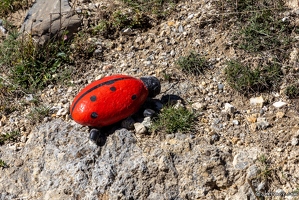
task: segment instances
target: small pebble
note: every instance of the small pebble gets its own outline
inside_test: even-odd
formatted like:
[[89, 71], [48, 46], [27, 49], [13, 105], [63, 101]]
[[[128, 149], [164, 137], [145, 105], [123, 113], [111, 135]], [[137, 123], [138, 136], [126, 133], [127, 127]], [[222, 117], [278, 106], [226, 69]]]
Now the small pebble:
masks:
[[196, 110], [200, 110], [204, 109], [206, 105], [204, 103], [196, 102], [192, 104], [192, 108]]
[[273, 106], [277, 108], [280, 108], [286, 105], [287, 103], [280, 101], [278, 102], [273, 103]]
[[238, 120], [234, 120], [231, 122], [235, 125], [239, 125], [239, 121]]
[[247, 176], [245, 177], [249, 180], [253, 179], [254, 178], [258, 175], [260, 170], [259, 169], [256, 165], [251, 165], [253, 166], [248, 167], [247, 172]]
[[298, 142], [298, 138], [292, 138], [291, 142], [292, 146], [296, 146], [297, 145], [299, 141]]
[[153, 117], [155, 113], [155, 111], [151, 109], [145, 109], [143, 113], [143, 116], [146, 117]]
[[146, 128], [150, 128], [152, 123], [151, 120], [151, 118], [149, 117], [145, 117], [143, 121], [142, 122], [142, 123]]
[[279, 189], [278, 188], [275, 192], [276, 195], [282, 195], [287, 194], [283, 191], [285, 190]]
[[147, 132], [147, 130], [145, 126], [141, 123], [135, 123], [134, 126], [136, 133], [136, 134], [143, 135], [141, 134], [146, 134]]
[[220, 84], [222, 83], [218, 84], [218, 90], [223, 90], [224, 86], [224, 84]]
[[19, 159], [16, 159], [14, 163], [15, 166], [18, 167], [22, 166], [23, 164], [23, 160]]
[[265, 186], [265, 182], [261, 182], [257, 187], [257, 191], [259, 191], [263, 190]]
[[218, 134], [213, 134], [211, 138], [213, 142], [219, 141], [220, 138]]
[[269, 125], [269, 124], [266, 120], [265, 118], [259, 118], [261, 117], [257, 118], [257, 120], [256, 124], [258, 129], [266, 129]]
[[131, 117], [129, 117], [125, 119], [121, 122], [121, 126], [124, 128], [129, 129], [127, 130], [132, 130], [134, 128], [134, 124], [135, 122], [133, 118]]
[[178, 31], [181, 33], [185, 32], [184, 31], [184, 29], [182, 25], [179, 25]]
[[258, 106], [262, 107], [264, 102], [264, 100], [262, 96], [258, 97], [250, 98], [250, 104], [254, 106]]
[[228, 103], [225, 103], [224, 107], [224, 111], [228, 113], [232, 114], [236, 111], [235, 110], [234, 106]]
[[33, 95], [31, 94], [29, 94], [25, 96], [26, 101], [28, 101], [28, 102], [33, 100]]

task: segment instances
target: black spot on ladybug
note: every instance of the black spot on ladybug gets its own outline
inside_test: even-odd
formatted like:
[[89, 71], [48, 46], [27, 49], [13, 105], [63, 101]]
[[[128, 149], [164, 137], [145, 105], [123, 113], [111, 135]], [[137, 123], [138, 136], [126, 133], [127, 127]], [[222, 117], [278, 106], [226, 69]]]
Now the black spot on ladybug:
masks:
[[96, 101], [96, 96], [91, 96], [90, 99], [93, 103], [94, 102]]
[[91, 117], [92, 118], [94, 119], [98, 117], [98, 114], [96, 112], [92, 112]]
[[132, 95], [131, 99], [134, 100], [138, 97], [136, 95]]
[[100, 83], [97, 85], [96, 85], [85, 92], [79, 97], [78, 98], [74, 104], [72, 108], [72, 112], [74, 110], [77, 104], [84, 96], [93, 91], [105, 85], [110, 85], [118, 81], [124, 80], [127, 79], [134, 79], [131, 77], [120, 77], [122, 78], [118, 78], [104, 82]]
[[113, 86], [109, 88], [111, 89], [110, 90], [114, 92], [115, 90], [116, 92], [116, 88]]

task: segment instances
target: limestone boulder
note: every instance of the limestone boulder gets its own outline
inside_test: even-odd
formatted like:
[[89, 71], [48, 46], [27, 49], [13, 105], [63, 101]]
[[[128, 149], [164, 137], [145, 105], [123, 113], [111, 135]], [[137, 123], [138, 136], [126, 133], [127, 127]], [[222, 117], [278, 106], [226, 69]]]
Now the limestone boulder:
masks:
[[21, 33], [30, 35], [38, 41], [38, 43], [42, 44], [49, 40], [52, 36], [61, 35], [65, 33], [67, 37], [71, 37], [73, 33], [77, 31], [81, 24], [81, 20], [79, 17], [71, 7], [68, 0], [37, 0], [29, 10], [25, 18], [20, 31]]

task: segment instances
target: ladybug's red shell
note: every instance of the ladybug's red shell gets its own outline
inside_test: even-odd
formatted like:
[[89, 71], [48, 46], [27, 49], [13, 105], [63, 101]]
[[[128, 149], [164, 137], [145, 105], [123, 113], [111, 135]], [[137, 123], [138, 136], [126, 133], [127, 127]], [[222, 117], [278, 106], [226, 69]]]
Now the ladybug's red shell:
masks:
[[148, 95], [148, 91], [142, 81], [133, 77], [125, 75], [114, 75], [112, 76], [106, 77], [99, 80], [95, 81], [88, 85], [82, 90], [79, 93], [75, 98], [70, 108], [70, 112], [73, 120], [82, 125], [94, 127], [101, 127], [113, 124], [137, 112], [140, 107], [145, 101]]

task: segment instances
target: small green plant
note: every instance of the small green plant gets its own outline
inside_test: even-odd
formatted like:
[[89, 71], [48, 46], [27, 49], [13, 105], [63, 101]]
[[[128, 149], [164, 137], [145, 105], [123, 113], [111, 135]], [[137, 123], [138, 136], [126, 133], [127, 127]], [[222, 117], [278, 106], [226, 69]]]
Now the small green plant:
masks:
[[225, 69], [226, 80], [231, 87], [235, 89], [239, 92], [247, 95], [251, 92], [261, 92], [267, 89], [275, 89], [278, 85], [282, 75], [281, 68], [277, 63], [262, 66], [256, 67], [258, 68], [253, 69], [246, 65], [241, 64], [237, 61], [231, 61], [226, 65], [228, 65]]
[[278, 47], [283, 47], [287, 45], [291, 42], [289, 36], [288, 38], [288, 33], [290, 33], [292, 29], [289, 26], [287, 22], [284, 22], [280, 19], [276, 19], [272, 11], [265, 11], [261, 12], [256, 12], [249, 20], [248, 24], [244, 26], [241, 32], [241, 38], [242, 40], [239, 46], [242, 49], [252, 52], [256, 52], [274, 49]]
[[164, 80], [170, 82], [172, 78], [171, 79], [171, 74], [169, 74], [165, 72], [163, 72], [163, 76]]
[[92, 33], [95, 34], [99, 33], [104, 34], [106, 34], [108, 31], [109, 25], [107, 20], [101, 20], [98, 24], [92, 27]]
[[151, 0], [147, 1], [133, 0], [120, 0], [124, 4], [119, 4], [119, 6], [103, 6], [99, 15], [98, 21], [94, 24], [92, 30], [91, 29], [92, 34], [99, 34], [107, 38], [114, 38], [118, 36], [123, 29], [129, 28], [143, 30], [145, 30], [153, 25], [153, 22], [157, 22], [164, 18], [173, 10], [174, 6], [177, 2], [177, 0]]
[[258, 157], [258, 161], [260, 162], [261, 167], [261, 171], [259, 175], [262, 179], [266, 180], [270, 177], [272, 172], [274, 169], [270, 167], [268, 161], [269, 163], [269, 159], [263, 154], [262, 155]]
[[131, 20], [128, 14], [121, 12], [123, 11], [118, 10], [116, 11], [112, 14], [112, 20], [111, 18], [112, 23], [112, 27], [117, 29], [119, 30], [126, 27], [129, 27], [131, 23]]
[[56, 82], [60, 76], [58, 75], [64, 71], [63, 64], [66, 63], [70, 63], [69, 54], [69, 45], [62, 40], [55, 42], [50, 42], [41, 47], [36, 44], [32, 38], [18, 39], [18, 34], [10, 31], [10, 34], [6, 40], [0, 45], [0, 67], [1, 65], [0, 72], [7, 74], [10, 81], [14, 87], [19, 88], [25, 91], [34, 91], [44, 87], [50, 83]]
[[173, 133], [177, 131], [184, 133], [188, 132], [193, 127], [194, 123], [195, 117], [194, 113], [183, 107], [175, 108], [171, 106], [166, 106], [168, 107], [163, 108], [161, 112], [156, 119], [154, 119], [151, 129], [154, 131], [159, 130], [164, 131], [167, 133]]
[[298, 85], [289, 85], [291, 86], [287, 86], [287, 88], [285, 90], [285, 94], [290, 98], [295, 98], [299, 96], [299, 90]]
[[150, 0], [146, 1], [134, 0], [122, 0], [122, 2], [123, 2], [130, 7], [135, 10], [137, 10], [144, 13], [148, 13], [152, 15], [156, 15], [156, 18], [162, 18], [169, 14], [170, 10], [171, 11], [174, 6], [179, 0]]
[[190, 74], [198, 75], [203, 73], [205, 68], [207, 68], [208, 65], [206, 59], [202, 56], [199, 54], [192, 52], [187, 56], [179, 58], [176, 63], [183, 72]]
[[12, 131], [12, 132], [4, 134], [0, 134], [0, 145], [4, 144], [6, 141], [16, 141], [20, 134], [18, 131]]
[[28, 8], [31, 1], [25, 0], [1, 0], [0, 3], [0, 18], [5, 17], [7, 14], [15, 11], [22, 8], [24, 9]]
[[7, 168], [8, 166], [1, 158], [0, 160], [0, 167], [3, 168]]
[[33, 108], [29, 114], [28, 113], [28, 117], [33, 125], [34, 124], [35, 124], [42, 121], [45, 117], [49, 115], [50, 111], [50, 108], [48, 107], [42, 106], [38, 106], [40, 107]]

